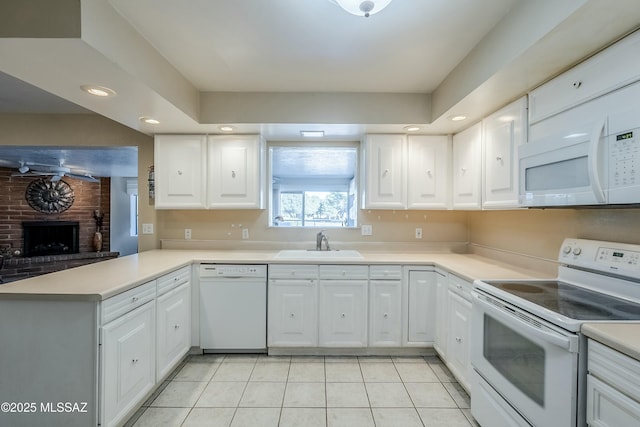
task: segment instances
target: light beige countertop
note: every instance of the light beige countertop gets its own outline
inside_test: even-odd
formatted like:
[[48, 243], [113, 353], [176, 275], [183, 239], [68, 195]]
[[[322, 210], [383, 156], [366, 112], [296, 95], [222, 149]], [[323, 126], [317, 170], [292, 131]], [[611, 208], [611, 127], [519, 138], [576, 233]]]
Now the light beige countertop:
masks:
[[587, 336], [628, 356], [640, 361], [640, 323], [586, 323], [582, 325], [581, 332]]
[[203, 262], [257, 264], [378, 264], [433, 265], [444, 269], [464, 279], [510, 279], [542, 277], [538, 272], [520, 268], [484, 257], [467, 254], [406, 252], [408, 253], [366, 252], [361, 251], [362, 259], [336, 260], [307, 259], [303, 260], [276, 259], [278, 251], [214, 250], [176, 250], [163, 249], [149, 251], [5, 284], [0, 286], [0, 299], [55, 299], [100, 301], [140, 285], [186, 265]]

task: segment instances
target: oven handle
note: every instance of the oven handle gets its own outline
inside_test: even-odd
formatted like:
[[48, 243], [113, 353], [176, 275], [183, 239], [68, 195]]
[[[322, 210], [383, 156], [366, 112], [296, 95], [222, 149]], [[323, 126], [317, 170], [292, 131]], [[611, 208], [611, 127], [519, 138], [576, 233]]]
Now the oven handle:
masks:
[[[518, 324], [519, 326], [527, 328], [527, 333], [535, 336], [543, 340], [575, 354], [578, 350], [578, 336], [565, 336], [552, 331], [543, 329], [540, 326], [532, 324], [539, 321], [523, 314], [523, 318], [514, 314], [518, 312], [496, 300], [472, 290], [472, 293], [475, 299], [474, 304], [481, 306], [481, 310], [502, 321], [508, 325]], [[487, 301], [494, 301], [504, 308], [502, 310]], [[523, 319], [531, 319], [531, 323]], [[509, 312], [503, 311], [508, 309]]]
[[603, 120], [598, 122], [591, 136], [589, 144], [589, 151], [588, 155], [589, 159], [588, 170], [590, 180], [593, 193], [598, 203], [605, 203], [606, 199], [600, 179], [600, 166], [603, 161], [600, 155], [600, 149], [603, 138], [604, 140], [605, 125], [605, 121]]

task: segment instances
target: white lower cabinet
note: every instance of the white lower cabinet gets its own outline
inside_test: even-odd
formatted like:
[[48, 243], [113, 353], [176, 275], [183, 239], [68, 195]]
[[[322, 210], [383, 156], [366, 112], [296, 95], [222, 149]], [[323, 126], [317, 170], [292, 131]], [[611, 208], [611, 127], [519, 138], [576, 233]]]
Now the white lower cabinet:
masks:
[[369, 316], [369, 347], [398, 347], [402, 345], [402, 289], [401, 270], [400, 266], [371, 266], [369, 288], [370, 295]]
[[268, 346], [275, 347], [317, 347], [317, 281], [313, 279], [286, 280], [282, 279], [273, 279], [269, 281], [268, 310]]
[[325, 280], [321, 279], [319, 285], [319, 345], [323, 347], [367, 347], [367, 296], [368, 280]]
[[157, 377], [160, 381], [169, 374], [190, 348], [191, 328], [191, 283], [187, 282], [157, 298], [158, 319], [157, 328]]
[[152, 300], [106, 324], [102, 328], [102, 335], [101, 358], [102, 362], [101, 375], [101, 426], [111, 426], [121, 424], [130, 411], [153, 389], [156, 383], [155, 378], [156, 356], [155, 349], [155, 301]]
[[433, 343], [435, 338], [436, 322], [435, 308], [436, 292], [435, 279], [433, 271], [428, 271], [410, 270], [408, 273], [408, 308], [407, 338], [409, 343], [418, 343], [424, 345]]
[[640, 362], [595, 341], [589, 339], [588, 344], [587, 406], [587, 424], [596, 427], [640, 426]]
[[435, 306], [436, 320], [436, 328], [434, 344], [435, 349], [443, 358], [447, 358], [447, 307], [448, 283], [446, 274], [438, 270], [435, 272], [436, 290]]
[[447, 365], [459, 382], [465, 389], [470, 390], [470, 375], [471, 371], [470, 358], [470, 324], [472, 305], [470, 292], [471, 284], [453, 275], [449, 275], [449, 284], [447, 294], [447, 324], [448, 330], [446, 360]]

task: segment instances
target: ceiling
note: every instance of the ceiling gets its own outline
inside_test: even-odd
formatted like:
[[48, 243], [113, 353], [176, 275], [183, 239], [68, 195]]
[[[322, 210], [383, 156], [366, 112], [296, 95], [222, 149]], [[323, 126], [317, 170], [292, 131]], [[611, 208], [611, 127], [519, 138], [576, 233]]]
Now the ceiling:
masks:
[[[324, 130], [326, 140], [358, 140], [363, 133], [405, 133], [404, 126], [417, 123], [421, 134], [453, 133], [463, 129], [639, 26], [640, 4], [637, 0], [574, 0], [563, 2], [555, 0], [394, 0], [385, 10], [368, 18], [348, 14], [331, 0], [188, 0], [59, 0], [54, 8], [45, 9], [45, 0], [9, 0], [0, 5], [0, 66], [0, 113], [97, 113], [144, 133], [221, 133], [220, 125], [231, 124], [237, 133], [262, 133], [267, 140], [300, 140], [300, 130]], [[80, 90], [82, 84], [95, 84], [115, 89], [117, 96], [99, 100]], [[153, 126], [140, 122], [141, 115], [157, 118], [161, 124]], [[76, 19], [80, 32], [58, 26]], [[451, 122], [450, 116], [461, 113], [469, 117], [465, 122]], [[41, 14], [29, 4], [42, 2]], [[104, 152], [103, 163], [117, 162]]]

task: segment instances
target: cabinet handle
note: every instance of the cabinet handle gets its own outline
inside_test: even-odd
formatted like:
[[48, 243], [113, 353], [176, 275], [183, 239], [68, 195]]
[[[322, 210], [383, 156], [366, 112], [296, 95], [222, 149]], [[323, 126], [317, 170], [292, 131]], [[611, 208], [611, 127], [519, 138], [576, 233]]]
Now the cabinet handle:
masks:
[[455, 338], [456, 342], [461, 343], [462, 341], [463, 340], [459, 337], [457, 337]]
[[138, 301], [140, 299], [137, 297], [132, 297], [132, 303], [134, 303]]
[[345, 312], [344, 314], [343, 312], [341, 315], [342, 318], [345, 318], [346, 316]]
[[388, 313], [384, 313], [383, 316], [384, 318], [388, 318]]
[[497, 161], [502, 161], [503, 159], [504, 158], [500, 155], [499, 154], [496, 158]]
[[385, 169], [382, 174], [382, 176], [386, 176], [389, 172], [389, 169]]
[[458, 284], [456, 284], [456, 288], [461, 290], [462, 289], [462, 285]]
[[232, 170], [231, 173], [232, 178], [235, 178], [236, 176], [236, 172]]
[[135, 358], [136, 359], [132, 359], [132, 365], [137, 364], [139, 361], [139, 359]]
[[295, 316], [295, 314], [294, 313], [290, 313], [290, 318], [294, 318]]
[[573, 87], [576, 89], [579, 89], [581, 87], [582, 83], [581, 81], [577, 81], [573, 83]]
[[466, 168], [462, 167], [461, 170], [462, 173], [465, 174], [467, 170]]
[[180, 278], [176, 277], [175, 276], [174, 281], [178, 281], [178, 279]]
[[431, 170], [427, 170], [426, 173], [430, 178], [432, 176], [432, 172]]
[[180, 170], [177, 171], [178, 175], [182, 175], [184, 173]]
[[342, 271], [342, 276], [346, 276], [346, 271]]
[[180, 327], [179, 323], [178, 325], [177, 323], [175, 326], [174, 324], [174, 329], [179, 329]]

